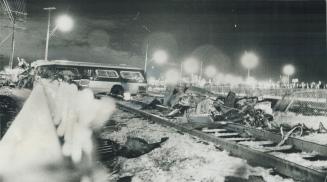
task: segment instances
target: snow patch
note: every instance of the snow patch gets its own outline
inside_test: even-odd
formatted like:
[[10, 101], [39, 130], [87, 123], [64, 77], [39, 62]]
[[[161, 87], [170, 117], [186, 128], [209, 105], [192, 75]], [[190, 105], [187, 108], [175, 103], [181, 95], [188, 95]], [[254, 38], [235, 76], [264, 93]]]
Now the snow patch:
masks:
[[226, 176], [236, 176], [246, 178], [250, 175], [262, 175], [266, 181], [271, 182], [294, 181], [289, 179], [284, 179], [280, 176], [270, 175], [268, 170], [262, 168], [249, 166], [245, 160], [229, 156], [227, 152], [218, 151], [213, 144], [204, 145], [198, 141], [200, 140], [186, 134], [182, 135], [177, 133], [174, 129], [168, 127], [164, 127], [156, 124], [152, 124], [139, 118], [135, 118], [130, 114], [119, 111], [113, 115], [112, 119], [123, 124], [127, 127], [122, 127], [120, 131], [109, 133], [103, 133], [103, 137], [109, 138], [120, 143], [125, 143], [127, 136], [138, 137], [142, 138], [150, 142], [156, 142], [163, 137], [169, 137], [169, 139], [159, 148], [137, 158], [131, 159], [124, 159], [121, 166], [120, 176], [134, 176], [131, 180], [135, 182], [142, 181], [154, 181], [158, 182], [175, 181], [183, 182], [190, 181], [212, 181], [223, 182]]

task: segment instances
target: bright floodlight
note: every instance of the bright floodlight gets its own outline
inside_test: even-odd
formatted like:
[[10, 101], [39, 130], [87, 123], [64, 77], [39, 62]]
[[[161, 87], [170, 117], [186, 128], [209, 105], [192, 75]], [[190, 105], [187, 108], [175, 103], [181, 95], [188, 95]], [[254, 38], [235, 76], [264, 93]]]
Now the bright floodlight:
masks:
[[67, 15], [62, 15], [58, 17], [56, 21], [56, 25], [58, 29], [64, 32], [69, 31], [71, 30], [73, 26], [73, 22], [72, 18]]
[[153, 55], [153, 59], [156, 63], [160, 65], [166, 63], [168, 59], [168, 56], [166, 52], [162, 50], [158, 50], [156, 51], [155, 51]]
[[283, 72], [284, 74], [289, 76], [294, 74], [295, 70], [294, 66], [290, 64], [286, 65], [283, 67]]
[[205, 69], [205, 73], [207, 77], [212, 78], [216, 75], [217, 71], [215, 67], [213, 66], [207, 66]]
[[193, 58], [189, 58], [185, 60], [182, 66], [183, 66], [183, 70], [185, 70], [185, 72], [189, 74], [193, 74], [197, 72], [199, 69], [199, 63], [197, 59]]
[[167, 84], [174, 84], [178, 83], [179, 79], [180, 79], [180, 75], [179, 71], [175, 69], [170, 69], [172, 70], [168, 70], [165, 75], [165, 79]]
[[252, 52], [248, 52], [246, 51], [243, 55], [241, 59], [241, 62], [243, 66], [247, 69], [252, 69], [256, 67], [258, 63], [258, 57]]

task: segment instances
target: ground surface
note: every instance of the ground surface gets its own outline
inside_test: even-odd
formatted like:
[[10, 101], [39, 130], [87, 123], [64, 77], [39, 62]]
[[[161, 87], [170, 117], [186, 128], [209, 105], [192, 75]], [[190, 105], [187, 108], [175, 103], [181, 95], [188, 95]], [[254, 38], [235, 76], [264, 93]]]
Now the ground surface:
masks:
[[206, 144], [193, 137], [186, 134], [177, 133], [174, 129], [161, 126], [156, 124], [150, 123], [134, 115], [117, 110], [111, 120], [116, 122], [122, 127], [116, 131], [104, 131], [101, 137], [109, 138], [122, 144], [126, 142], [127, 136], [139, 137], [144, 139], [150, 143], [159, 141], [163, 137], [169, 137], [169, 140], [164, 143], [161, 147], [154, 150], [149, 153], [137, 158], [131, 159], [119, 158], [120, 164], [120, 171], [109, 178], [113, 179], [125, 176], [133, 176], [132, 181], [160, 181], [158, 182], [173, 181], [179, 182], [188, 181], [205, 181], [224, 182], [226, 176], [232, 176], [246, 179], [251, 175], [255, 175], [262, 176], [267, 181], [274, 182], [291, 181], [293, 180], [285, 179], [279, 176], [269, 174], [269, 170], [257, 167], [251, 167], [244, 160], [229, 156], [227, 152], [218, 150], [213, 144]]

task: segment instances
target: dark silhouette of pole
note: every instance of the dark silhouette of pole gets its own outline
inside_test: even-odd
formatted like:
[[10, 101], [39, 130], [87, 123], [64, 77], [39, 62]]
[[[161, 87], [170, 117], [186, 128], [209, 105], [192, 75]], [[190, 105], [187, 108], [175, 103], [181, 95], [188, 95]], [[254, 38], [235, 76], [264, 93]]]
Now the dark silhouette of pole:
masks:
[[57, 8], [53, 7], [49, 7], [47, 8], [42, 8], [47, 11], [48, 11], [48, 20], [47, 31], [46, 40], [45, 55], [45, 60], [48, 60], [48, 49], [49, 41], [50, 33], [50, 29], [51, 23], [50, 25], [51, 15], [51, 10], [55, 10]]
[[12, 69], [13, 67], [13, 62], [15, 50], [15, 30], [16, 18], [14, 15], [13, 19], [12, 30], [12, 42], [11, 47], [12, 49], [10, 58], [9, 63], [9, 68]]

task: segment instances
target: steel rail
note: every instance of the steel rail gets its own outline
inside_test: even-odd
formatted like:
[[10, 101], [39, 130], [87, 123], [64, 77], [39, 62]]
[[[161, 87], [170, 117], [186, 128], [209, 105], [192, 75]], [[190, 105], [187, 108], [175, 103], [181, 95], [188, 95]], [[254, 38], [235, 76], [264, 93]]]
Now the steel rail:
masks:
[[[237, 132], [245, 132], [245, 131], [251, 134], [256, 138], [266, 140], [270, 140], [276, 143], [278, 143], [282, 140], [282, 136], [280, 134], [265, 130], [253, 128], [238, 124], [227, 124], [226, 129]], [[322, 156], [327, 156], [327, 145], [324, 145], [313, 142], [308, 141], [293, 137], [289, 137], [286, 141], [285, 143], [291, 145], [293, 145], [295, 149], [310, 153], [313, 152], [317, 153]]]
[[273, 168], [277, 172], [281, 174], [292, 178], [296, 180], [303, 181], [325, 181], [327, 173], [323, 171], [312, 169], [278, 157], [272, 155], [268, 153], [259, 151], [248, 147], [243, 145], [238, 144], [234, 141], [229, 141], [223, 138], [220, 138], [210, 134], [197, 130], [193, 128], [174, 123], [169, 119], [152, 114], [138, 108], [132, 107], [120, 102], [116, 102], [117, 106], [123, 110], [138, 114], [139, 114], [145, 118], [155, 122], [159, 124], [167, 126], [172, 127], [182, 132], [195, 136], [199, 138], [213, 143], [221, 147], [232, 155], [238, 157], [248, 160], [249, 163], [268, 168]]

